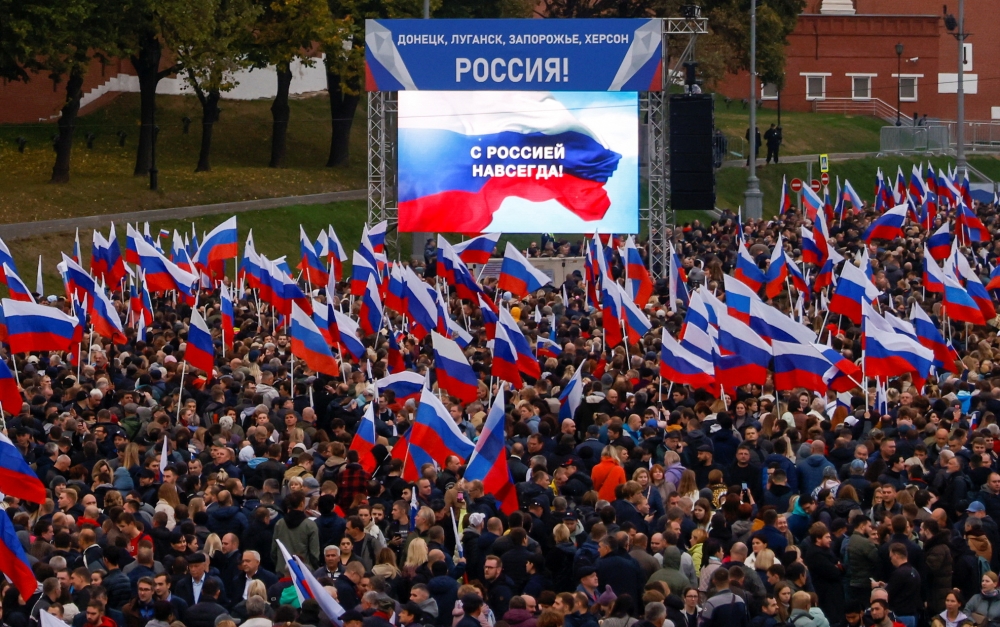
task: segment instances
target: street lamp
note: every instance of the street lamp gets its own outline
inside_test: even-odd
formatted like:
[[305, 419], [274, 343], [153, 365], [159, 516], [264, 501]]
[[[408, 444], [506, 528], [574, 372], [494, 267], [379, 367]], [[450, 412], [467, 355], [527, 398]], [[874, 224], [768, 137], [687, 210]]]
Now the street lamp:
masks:
[[970, 35], [964, 31], [964, 0], [958, 0], [958, 18], [947, 13], [947, 5], [944, 6], [945, 17], [944, 22], [947, 30], [957, 39], [958, 47], [956, 129], [957, 133], [956, 142], [956, 168], [959, 184], [967, 178], [967, 161], [965, 155], [965, 137], [964, 120], [965, 116], [964, 97], [964, 40]]
[[897, 116], [896, 125], [897, 127], [901, 126], [901, 114], [900, 110], [901, 106], [901, 57], [903, 53], [904, 47], [902, 43], [898, 43], [895, 45], [895, 49], [897, 56]]
[[750, 88], [749, 101], [750, 107], [748, 139], [749, 139], [748, 156], [749, 170], [745, 195], [745, 205], [748, 218], [755, 219], [761, 219], [763, 210], [762, 201], [763, 194], [759, 188], [759, 180], [756, 175], [756, 110], [758, 98], [756, 91], [756, 12], [757, 0], [750, 0], [750, 57], [749, 62]]

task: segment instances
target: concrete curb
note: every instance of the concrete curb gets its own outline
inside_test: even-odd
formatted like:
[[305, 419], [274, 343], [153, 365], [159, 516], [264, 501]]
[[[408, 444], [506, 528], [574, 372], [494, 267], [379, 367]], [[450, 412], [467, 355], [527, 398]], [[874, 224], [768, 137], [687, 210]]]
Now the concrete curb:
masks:
[[361, 189], [296, 196], [282, 197], [173, 208], [156, 209], [132, 212], [0, 225], [0, 237], [10, 241], [40, 235], [69, 232], [79, 228], [85, 229], [104, 228], [112, 221], [120, 225], [137, 222], [151, 222], [176, 219], [184, 219], [209, 215], [271, 209], [297, 205], [324, 204], [334, 202], [366, 199], [368, 190]]

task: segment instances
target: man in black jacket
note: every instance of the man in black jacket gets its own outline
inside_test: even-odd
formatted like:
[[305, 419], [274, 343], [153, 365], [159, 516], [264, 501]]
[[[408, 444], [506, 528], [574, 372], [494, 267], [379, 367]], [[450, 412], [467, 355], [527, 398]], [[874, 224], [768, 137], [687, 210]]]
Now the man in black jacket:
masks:
[[228, 606], [228, 600], [224, 595], [224, 589], [223, 582], [218, 577], [207, 574], [208, 566], [207, 557], [202, 553], [194, 553], [186, 557], [188, 564], [188, 574], [180, 578], [174, 586], [174, 594], [184, 600], [189, 606], [188, 611], [201, 600], [201, 596], [208, 581], [215, 581], [219, 592], [218, 603], [224, 606]]
[[[503, 573], [503, 564], [500, 558], [494, 555], [489, 555], [484, 562], [484, 575], [487, 585], [488, 605], [495, 615], [503, 616], [509, 608], [510, 599], [513, 595], [513, 589], [514, 585], [510, 577]], [[464, 610], [465, 597], [462, 598]]]
[[216, 578], [209, 578], [204, 582], [198, 602], [187, 609], [184, 618], [185, 627], [214, 627], [216, 618], [228, 613], [226, 609], [217, 602], [221, 589]]
[[596, 567], [600, 588], [609, 585], [618, 597], [627, 593], [633, 600], [633, 606], [629, 613], [637, 617], [641, 612], [641, 601], [644, 590], [644, 583], [643, 572], [636, 560], [627, 554], [627, 547], [622, 547], [616, 535], [609, 534], [600, 540], [598, 548], [601, 557], [597, 560]]

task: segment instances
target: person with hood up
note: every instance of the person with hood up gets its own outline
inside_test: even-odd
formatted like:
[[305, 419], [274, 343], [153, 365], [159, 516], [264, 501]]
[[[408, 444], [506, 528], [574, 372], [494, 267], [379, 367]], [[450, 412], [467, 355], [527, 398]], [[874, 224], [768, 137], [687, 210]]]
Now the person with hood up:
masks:
[[691, 585], [689, 579], [681, 571], [681, 552], [676, 546], [670, 545], [663, 551], [663, 567], [652, 574], [647, 583], [651, 583], [661, 581], [667, 583], [671, 590], [683, 590]]
[[816, 506], [815, 499], [807, 494], [803, 494], [796, 502], [793, 508], [791, 515], [787, 516], [788, 529], [792, 534], [794, 538], [798, 541], [806, 536], [812, 519], [811, 515]]
[[799, 479], [799, 492], [803, 494], [812, 494], [815, 489], [821, 485], [824, 480], [824, 470], [829, 467], [834, 470], [834, 479], [836, 475], [836, 468], [825, 456], [825, 445], [823, 441], [817, 439], [809, 447], [811, 454], [796, 465]]
[[307, 518], [305, 511], [305, 496], [300, 492], [291, 492], [284, 499], [286, 514], [275, 526], [273, 537], [275, 541], [271, 546], [271, 557], [274, 562], [277, 572], [284, 572], [286, 568], [284, 558], [279, 549], [276, 541], [280, 540], [291, 555], [298, 555], [307, 561], [309, 566], [314, 569], [320, 565], [320, 550], [318, 529], [315, 522]]
[[714, 451], [714, 461], [724, 467], [733, 464], [736, 458], [736, 452], [742, 441], [739, 435], [733, 429], [732, 419], [726, 410], [717, 413], [715, 424], [710, 427], [710, 433], [709, 437], [712, 443]]

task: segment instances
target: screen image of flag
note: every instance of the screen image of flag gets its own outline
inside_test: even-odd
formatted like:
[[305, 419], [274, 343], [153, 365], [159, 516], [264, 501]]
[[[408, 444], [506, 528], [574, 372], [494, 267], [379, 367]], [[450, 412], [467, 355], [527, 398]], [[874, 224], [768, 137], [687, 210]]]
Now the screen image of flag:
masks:
[[425, 231], [475, 233], [487, 232], [636, 233], [638, 226], [638, 101], [636, 92], [581, 93], [577, 92], [450, 92], [406, 91], [399, 96], [399, 231]]

